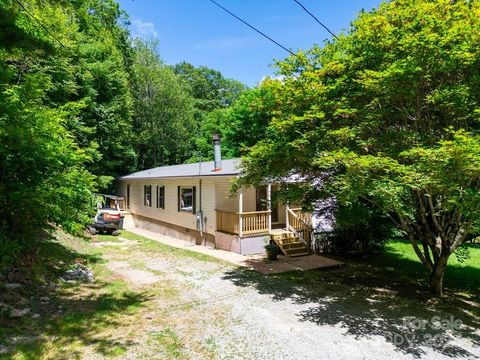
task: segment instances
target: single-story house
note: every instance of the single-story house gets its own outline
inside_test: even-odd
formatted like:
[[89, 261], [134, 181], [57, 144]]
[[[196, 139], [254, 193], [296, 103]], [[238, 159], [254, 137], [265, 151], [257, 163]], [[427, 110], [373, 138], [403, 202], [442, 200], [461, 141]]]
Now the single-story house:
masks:
[[159, 167], [133, 173], [118, 179], [118, 191], [125, 199], [126, 204], [125, 221], [126, 226], [133, 226], [191, 241], [195, 243], [244, 254], [263, 253], [265, 244], [273, 240], [279, 245], [284, 253], [291, 256], [307, 254], [311, 246], [312, 232], [310, 215], [302, 212], [300, 208], [290, 207], [286, 204], [274, 204], [271, 200], [271, 193], [276, 191], [277, 185], [268, 183], [258, 188], [243, 188], [233, 197], [229, 190], [232, 179], [240, 175], [239, 159], [221, 160], [220, 137], [214, 137], [215, 160], [211, 161]]

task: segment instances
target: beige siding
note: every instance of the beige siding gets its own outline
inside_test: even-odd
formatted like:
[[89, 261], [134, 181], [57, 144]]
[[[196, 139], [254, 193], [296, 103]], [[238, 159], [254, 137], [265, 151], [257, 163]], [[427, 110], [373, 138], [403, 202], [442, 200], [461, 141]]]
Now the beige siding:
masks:
[[[205, 226], [206, 232], [211, 234], [215, 234], [216, 228], [216, 215], [215, 210], [216, 206], [215, 201], [215, 183], [206, 179], [202, 179], [202, 210], [204, 214]], [[199, 192], [197, 190], [197, 196], [200, 196]]]
[[[223, 177], [212, 177], [208, 178], [202, 177], [201, 194], [202, 197], [200, 205], [200, 178], [175, 178], [151, 180], [143, 180], [121, 181], [119, 188], [121, 192], [121, 196], [126, 196], [126, 192], [127, 184], [130, 184], [130, 211], [135, 214], [183, 227], [187, 229], [197, 229], [197, 216], [191, 213], [178, 211], [177, 198], [178, 195], [177, 190], [177, 186], [196, 186], [196, 208], [198, 213], [201, 204], [204, 219], [206, 232], [210, 234], [215, 234], [216, 228], [216, 209], [226, 211], [235, 212], [239, 212], [239, 202], [238, 195], [234, 197], [230, 197], [229, 188], [231, 178]], [[256, 211], [256, 190], [253, 188], [245, 188], [243, 191], [243, 212]], [[156, 209], [156, 186], [165, 186], [165, 209]], [[148, 207], [143, 204], [145, 185], [152, 185], [152, 206]], [[285, 223], [285, 206], [278, 203], [279, 219], [279, 223]]]
[[[130, 211], [135, 214], [173, 224], [189, 229], [197, 229], [197, 216], [191, 213], [187, 212], [178, 211], [178, 186], [196, 186], [196, 203], [197, 215], [200, 208], [200, 178], [173, 178], [171, 179], [142, 180], [122, 181], [120, 186], [121, 196], [126, 196], [127, 185], [130, 184]], [[207, 233], [214, 234], [216, 229], [216, 215], [215, 211], [216, 207], [216, 198], [215, 194], [217, 182], [229, 183], [227, 178], [201, 178], [202, 184], [201, 188], [202, 198], [201, 204], [205, 225], [205, 229]], [[156, 208], [156, 186], [165, 186], [165, 209], [160, 209]], [[144, 185], [152, 185], [152, 207], [144, 206]]]
[[[229, 190], [230, 183], [226, 181], [222, 182], [218, 182], [215, 184], [216, 190], [216, 199], [217, 209], [225, 211], [238, 212], [239, 210], [239, 202], [238, 195], [234, 197], [230, 197]], [[245, 212], [256, 211], [256, 192], [254, 188], [247, 188], [243, 190], [243, 211]]]

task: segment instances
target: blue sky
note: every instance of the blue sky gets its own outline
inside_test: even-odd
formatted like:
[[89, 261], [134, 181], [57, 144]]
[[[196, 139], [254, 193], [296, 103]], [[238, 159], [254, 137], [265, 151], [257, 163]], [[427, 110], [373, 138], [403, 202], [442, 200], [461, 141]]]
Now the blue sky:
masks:
[[[220, 71], [227, 77], [239, 80], [252, 87], [265, 76], [274, 74], [273, 59], [283, 59], [288, 53], [267, 40], [207, 0], [119, 0], [121, 6], [130, 16], [132, 35], [147, 38], [156, 38], [159, 42], [160, 54], [163, 60], [171, 65], [185, 60], [196, 66], [204, 65]], [[284, 46], [293, 50], [310, 48], [315, 43], [321, 44], [331, 36], [292, 0], [215, 0], [219, 3], [268, 35]], [[302, 0], [300, 2], [335, 33], [345, 30], [361, 9], [370, 10], [382, 1], [377, 0]]]

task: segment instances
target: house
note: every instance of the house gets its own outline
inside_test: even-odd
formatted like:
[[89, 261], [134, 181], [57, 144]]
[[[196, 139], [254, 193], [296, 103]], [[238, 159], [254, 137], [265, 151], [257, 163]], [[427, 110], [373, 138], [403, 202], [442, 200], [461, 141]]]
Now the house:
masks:
[[257, 188], [242, 188], [235, 196], [231, 196], [229, 188], [232, 179], [240, 175], [239, 159], [221, 160], [220, 138], [214, 135], [214, 146], [215, 160], [211, 161], [153, 168], [123, 176], [118, 179], [119, 194], [126, 199], [125, 224], [187, 240], [195, 243], [244, 254], [263, 253], [265, 244], [273, 240], [279, 245], [284, 253], [291, 256], [307, 254], [311, 246], [312, 231], [310, 215], [301, 212], [300, 208], [292, 208], [285, 204], [273, 204], [270, 195], [275, 191], [278, 185], [269, 183]]

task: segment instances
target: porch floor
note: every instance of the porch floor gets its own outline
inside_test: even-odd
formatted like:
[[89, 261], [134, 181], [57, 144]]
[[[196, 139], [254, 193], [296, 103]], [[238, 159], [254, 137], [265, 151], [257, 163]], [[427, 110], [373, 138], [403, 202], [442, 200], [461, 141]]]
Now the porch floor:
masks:
[[266, 275], [294, 271], [304, 271], [314, 269], [323, 269], [341, 267], [345, 263], [319, 255], [313, 254], [310, 255], [292, 258], [287, 256], [279, 256], [278, 260], [274, 261], [271, 261], [265, 258], [259, 258], [249, 259], [244, 262], [245, 265], [253, 270]]

